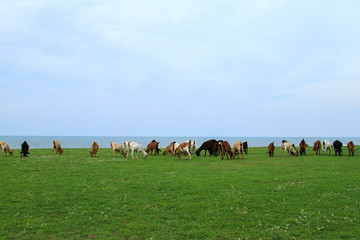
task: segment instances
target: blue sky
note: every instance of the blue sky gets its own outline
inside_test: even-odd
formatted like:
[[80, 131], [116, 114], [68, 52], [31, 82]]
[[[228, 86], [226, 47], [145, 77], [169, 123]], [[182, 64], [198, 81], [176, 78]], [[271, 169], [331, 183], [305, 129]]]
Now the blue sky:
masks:
[[187, 0], [152, 1], [133, 0], [117, 1], [72, 1], [18, 0], [0, 2], [0, 99], [2, 103], [0, 135], [139, 136], [360, 136], [360, 106], [360, 28], [359, 1], [307, 1], [301, 0], [209, 1]]

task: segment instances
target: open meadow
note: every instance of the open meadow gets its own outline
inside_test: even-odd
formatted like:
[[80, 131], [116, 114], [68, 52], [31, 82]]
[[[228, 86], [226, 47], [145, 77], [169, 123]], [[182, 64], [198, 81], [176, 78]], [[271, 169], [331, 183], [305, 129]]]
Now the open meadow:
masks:
[[315, 155], [311, 148], [307, 149], [308, 156], [290, 157], [279, 157], [280, 147], [275, 148], [275, 157], [271, 158], [266, 154], [267, 148], [249, 148], [249, 153], [244, 160], [221, 160], [221, 157], [208, 157], [192, 155], [192, 160], [186, 160], [184, 156], [180, 162], [177, 157], [158, 155], [144, 159], [140, 152], [138, 160], [111, 157], [111, 149], [100, 148], [96, 158], [89, 156], [90, 149], [65, 149], [62, 156], [51, 155], [51, 149], [30, 149], [30, 155], [26, 158], [20, 158], [20, 150], [15, 150], [14, 156], [0, 156], [0, 239], [7, 239], [357, 239], [360, 235], [360, 159], [359, 146], [353, 157], [348, 156], [347, 149], [343, 146], [343, 156], [334, 156], [333, 150], [331, 156]]

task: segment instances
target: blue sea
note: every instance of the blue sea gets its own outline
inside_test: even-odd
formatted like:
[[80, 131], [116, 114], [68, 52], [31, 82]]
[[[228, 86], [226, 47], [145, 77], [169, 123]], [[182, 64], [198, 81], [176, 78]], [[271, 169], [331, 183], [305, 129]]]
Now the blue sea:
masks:
[[236, 141], [248, 142], [248, 147], [262, 147], [269, 146], [267, 145], [275, 140], [275, 146], [280, 146], [283, 139], [284, 139], [298, 146], [301, 140], [304, 138], [307, 144], [312, 146], [315, 141], [319, 140], [321, 141], [325, 139], [331, 142], [338, 140], [342, 142], [345, 146], [349, 141], [353, 141], [355, 145], [360, 145], [360, 137], [164, 137], [152, 137], [112, 136], [114, 137], [106, 136], [0, 136], [0, 142], [3, 141], [9, 144], [11, 149], [21, 149], [21, 145], [25, 140], [29, 144], [30, 148], [36, 149], [47, 148], [52, 148], [52, 143], [53, 139], [58, 140], [61, 144], [63, 148], [91, 148], [92, 143], [95, 141], [99, 144], [100, 148], [110, 148], [110, 142], [117, 142], [121, 144], [125, 141], [131, 140], [139, 143], [144, 147], [153, 140], [156, 140], [159, 144], [160, 148], [164, 148], [174, 141], [181, 143], [189, 139], [196, 141], [196, 148], [200, 147], [203, 142], [212, 139], [228, 141], [232, 146]]

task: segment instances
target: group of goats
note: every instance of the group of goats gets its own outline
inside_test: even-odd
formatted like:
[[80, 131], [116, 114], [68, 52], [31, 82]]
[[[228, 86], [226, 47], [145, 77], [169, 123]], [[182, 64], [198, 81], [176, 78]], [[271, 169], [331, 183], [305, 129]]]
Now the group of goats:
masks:
[[[136, 158], [138, 158], [138, 153], [141, 152], [146, 160], [149, 153], [150, 152], [155, 155], [160, 153], [159, 143], [154, 140], [148, 144], [146, 151], [139, 143], [132, 141], [124, 141], [124, 147], [120, 144], [116, 142], [110, 142], [111, 150], [112, 150], [111, 154], [112, 158], [115, 151], [115, 158], [118, 152], [125, 157], [129, 158], [129, 153], [131, 152], [132, 159], [134, 159], [134, 152], [136, 152]], [[191, 153], [195, 148], [195, 141], [189, 140], [181, 144], [177, 144], [176, 142], [171, 143], [173, 150], [176, 145], [176, 150], [180, 160], [183, 153], [187, 157], [188, 155], [191, 161]], [[99, 147], [95, 141], [92, 145], [92, 149], [89, 154], [96, 157], [96, 154]], [[163, 154], [166, 155], [166, 149]], [[127, 151], [124, 150], [127, 149]]]
[[[244, 153], [248, 154], [247, 153], [247, 141], [243, 144], [240, 140], [233, 145], [234, 153], [232, 152], [230, 144], [226, 141], [213, 139], [207, 141], [202, 144], [200, 148], [196, 151], [196, 155], [199, 156], [202, 150], [205, 150], [205, 157], [208, 150], [210, 155], [218, 156], [221, 152], [222, 160], [226, 154], [227, 159], [236, 157], [237, 155], [240, 160], [241, 157], [244, 158]], [[124, 147], [118, 143], [114, 143], [110, 142], [111, 147], [112, 151], [112, 158], [115, 151], [116, 156], [118, 152], [128, 159], [130, 151], [133, 160], [134, 158], [133, 153], [136, 152], [136, 159], [140, 151], [146, 159], [149, 153], [156, 155], [156, 154], [160, 154], [159, 143], [154, 140], [148, 144], [146, 150], [139, 144], [132, 141], [124, 141]], [[178, 155], [180, 161], [183, 154], [191, 160], [191, 154], [195, 152], [196, 146], [196, 141], [188, 140], [180, 144], [174, 141], [167, 146], [163, 152], [163, 154], [165, 157], [168, 153], [173, 156]], [[94, 142], [90, 154], [92, 156], [97, 153], [98, 146], [96, 142]], [[127, 151], [124, 150], [126, 147]]]
[[[223, 160], [226, 154], [227, 159], [234, 159], [237, 155], [239, 159], [244, 158], [244, 154], [248, 153], [248, 143], [239, 141], [233, 144], [233, 151], [228, 141], [211, 139], [212, 140], [205, 141], [196, 151], [196, 141], [188, 140], [180, 144], [174, 141], [167, 146], [163, 152], [164, 157], [169, 153], [173, 156], [178, 155], [180, 161], [183, 154], [191, 160], [191, 154], [195, 152], [197, 156], [200, 156], [201, 151], [205, 150], [205, 157], [208, 150], [210, 155], [218, 156], [221, 152], [221, 159]], [[115, 142], [114, 143], [110, 142], [112, 152], [111, 153], [112, 158], [115, 151], [116, 157], [118, 152], [125, 157], [129, 158], [129, 153], [131, 152], [132, 159], [134, 159], [133, 153], [136, 152], [136, 158], [138, 157], [138, 153], [141, 152], [146, 159], [149, 153], [156, 155], [160, 153], [159, 143], [154, 140], [148, 144], [145, 151], [140, 144], [133, 141], [125, 141], [124, 146]], [[335, 155], [342, 155], [342, 148], [343, 144], [338, 140], [334, 141], [332, 145], [328, 140], [323, 140], [322, 145], [319, 139], [314, 144], [313, 150], [316, 152], [316, 155], [320, 154], [321, 147], [323, 151], [323, 156], [328, 150], [331, 156], [331, 148], [334, 147]], [[299, 155], [306, 155], [306, 148], [307, 146], [303, 138], [299, 145], [300, 148], [299, 153], [294, 145], [285, 140], [282, 141], [280, 155], [280, 157], [284, 151], [285, 156], [290, 155], [298, 156]], [[61, 155], [64, 151], [59, 141], [53, 139], [52, 152], [56, 151], [56, 155], [60, 154]], [[0, 147], [5, 154], [9, 153], [11, 155], [14, 153], [6, 142], [0, 142]], [[25, 140], [21, 147], [21, 156], [25, 157], [29, 154], [29, 146]], [[355, 148], [353, 141], [348, 141], [347, 146], [350, 155], [354, 156]], [[273, 142], [268, 145], [268, 153], [270, 157], [274, 157], [275, 146]], [[90, 156], [96, 156], [99, 146], [95, 141], [90, 152]]]
[[[197, 156], [200, 156], [201, 151], [205, 149], [205, 157], [207, 150], [211, 156], [213, 155], [218, 156], [220, 152], [223, 160], [226, 154], [227, 159], [235, 158], [237, 155], [239, 159], [244, 158], [244, 153], [247, 153], [247, 142], [242, 143], [240, 140], [233, 145], [234, 151], [233, 153], [230, 144], [226, 141], [212, 139], [204, 142], [198, 150], [196, 150], [196, 141], [188, 140], [180, 144], [175, 141], [169, 144], [163, 152], [164, 157], [169, 153], [173, 156], [178, 155], [180, 161], [183, 154], [191, 160], [191, 154], [195, 152]], [[130, 152], [133, 160], [134, 158], [134, 152], [136, 152], [136, 158], [138, 157], [138, 153], [141, 152], [146, 160], [149, 153], [156, 155], [160, 153], [159, 143], [154, 140], [148, 144], [146, 150], [138, 143], [133, 141], [125, 141], [124, 146], [116, 142], [110, 142], [111, 150], [112, 150], [111, 154], [112, 158], [115, 151], [115, 157], [117, 157], [117, 153], [119, 153], [125, 157], [129, 158]], [[53, 139], [52, 148], [52, 153], [56, 152], [56, 155], [61, 155], [64, 151], [59, 141]], [[21, 157], [29, 155], [29, 146], [25, 140], [21, 147]], [[4, 142], [0, 142], [0, 146], [5, 154], [9, 153], [11, 156], [13, 153], [8, 144]], [[99, 146], [97, 142], [94, 142], [91, 147], [90, 155], [96, 157]]]
[[[330, 156], [331, 154], [331, 148], [334, 147], [335, 152], [335, 156], [340, 155], [338, 156], [342, 155], [342, 149], [343, 143], [338, 140], [334, 141], [332, 145], [328, 140], [323, 140], [322, 146], [320, 140], [317, 140], [314, 144], [313, 151], [315, 151], [316, 155], [320, 154], [320, 151], [321, 147], [323, 151], [323, 155], [329, 151]], [[290, 155], [298, 156], [299, 154], [302, 155], [306, 155], [306, 148], [307, 146], [304, 139], [303, 138], [299, 145], [300, 151], [298, 152], [294, 144], [292, 144], [285, 140], [283, 140], [281, 145], [280, 156], [281, 156], [283, 151], [285, 154], [285, 156]], [[347, 146], [349, 152], [349, 156], [354, 156], [355, 148], [353, 141], [348, 141]], [[273, 142], [268, 145], [268, 153], [270, 157], [274, 157], [274, 148], [275, 150], [274, 142]]]

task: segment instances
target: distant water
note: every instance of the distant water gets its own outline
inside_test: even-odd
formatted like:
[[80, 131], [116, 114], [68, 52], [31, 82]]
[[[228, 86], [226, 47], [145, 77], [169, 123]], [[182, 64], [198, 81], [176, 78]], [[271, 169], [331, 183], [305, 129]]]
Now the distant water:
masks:
[[[160, 142], [159, 144], [160, 148], [164, 148], [172, 142], [174, 141], [181, 143], [189, 139], [196, 141], [196, 148], [200, 147], [203, 142], [211, 139], [222, 140], [226, 140], [232, 145], [239, 140], [243, 142], [247, 141], [249, 147], [266, 147], [270, 142], [275, 141], [275, 146], [280, 146], [283, 139], [284, 139], [298, 146], [303, 137], [139, 137], [123, 136], [115, 137], [93, 136], [0, 136], [0, 142], [3, 141], [9, 144], [10, 148], [15, 149], [21, 149], [21, 145], [25, 140], [29, 144], [30, 148], [38, 149], [39, 148], [52, 148], [52, 140], [54, 139], [59, 141], [63, 148], [91, 148], [92, 143], [95, 141], [99, 144], [100, 148], [110, 148], [110, 142], [117, 142], [123, 144], [123, 142], [131, 140], [139, 143], [144, 147], [153, 140]], [[355, 145], [360, 145], [360, 137], [304, 137], [306, 143], [312, 146], [315, 141], [319, 140], [321, 141], [325, 139], [331, 142], [338, 140], [342, 142], [345, 146], [349, 141], [353, 141]]]

